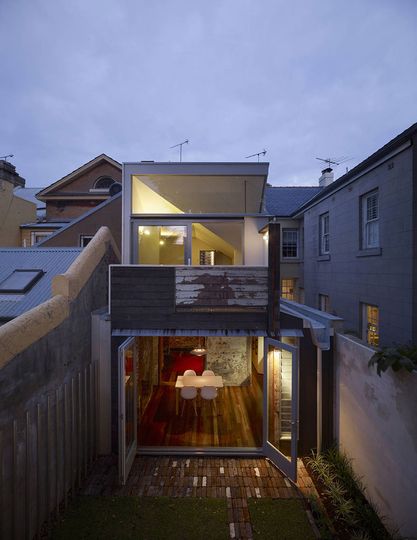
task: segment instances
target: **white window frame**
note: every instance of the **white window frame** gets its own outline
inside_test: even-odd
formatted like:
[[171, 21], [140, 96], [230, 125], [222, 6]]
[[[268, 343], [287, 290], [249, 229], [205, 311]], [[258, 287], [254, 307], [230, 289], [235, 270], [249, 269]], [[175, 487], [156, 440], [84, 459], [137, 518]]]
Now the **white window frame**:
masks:
[[319, 293], [318, 298], [319, 302], [318, 303], [319, 310], [323, 311], [324, 312], [330, 312], [330, 299], [329, 295]]
[[377, 189], [362, 196], [361, 201], [362, 239], [361, 245], [362, 249], [371, 249], [380, 247], [379, 234], [379, 194]]
[[[31, 231], [31, 246], [33, 246], [40, 242], [44, 239], [52, 234], [52, 232], [51, 231], [45, 232], [47, 231]], [[39, 240], [35, 241], [35, 239], [37, 236]]]
[[83, 245], [83, 240], [85, 239], [89, 239], [91, 241], [94, 236], [95, 235], [87, 235], [81, 234], [80, 237], [80, 243], [79, 241], [80, 247], [86, 247], [86, 245]]
[[319, 234], [320, 238], [319, 251], [320, 255], [326, 255], [330, 253], [330, 227], [329, 212], [319, 215]]
[[[299, 257], [299, 230], [296, 228], [283, 228], [282, 231], [282, 258], [285, 259], [298, 259]], [[296, 254], [288, 256], [289, 255], [284, 255], [284, 245], [285, 241], [284, 238], [286, 233], [296, 234], [295, 235]]]

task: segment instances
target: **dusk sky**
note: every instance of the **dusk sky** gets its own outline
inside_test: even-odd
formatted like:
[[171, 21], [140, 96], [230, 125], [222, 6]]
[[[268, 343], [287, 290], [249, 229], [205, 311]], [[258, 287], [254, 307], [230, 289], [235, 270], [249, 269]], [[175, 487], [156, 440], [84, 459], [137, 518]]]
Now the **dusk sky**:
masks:
[[322, 165], [315, 157], [352, 157], [334, 171], [340, 176], [417, 120], [417, 0], [205, 0], [148, 1], [136, 0], [0, 0], [1, 83], [0, 88], [0, 155], [15, 154], [11, 161], [27, 182], [27, 187], [48, 185], [102, 152], [121, 162], [141, 160], [178, 161], [178, 150], [168, 148], [188, 138], [191, 143], [184, 147], [183, 161], [245, 161], [245, 156], [266, 149], [270, 168], [269, 181], [276, 185], [316, 185]]

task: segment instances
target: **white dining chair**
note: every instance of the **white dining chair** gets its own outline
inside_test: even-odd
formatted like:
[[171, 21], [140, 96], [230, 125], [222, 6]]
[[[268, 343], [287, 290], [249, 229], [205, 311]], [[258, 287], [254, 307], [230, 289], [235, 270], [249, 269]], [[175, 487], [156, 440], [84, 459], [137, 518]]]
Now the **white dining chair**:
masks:
[[[186, 401], [188, 400], [193, 402], [194, 412], [197, 417], [197, 409], [196, 405], [197, 391], [196, 387], [190, 386], [185, 386], [181, 388], [180, 395], [183, 400], [181, 416], [183, 415]], [[196, 372], [192, 369], [184, 371], [184, 376], [196, 376]]]
[[[207, 401], [211, 401], [212, 404], [214, 409], [215, 414], [217, 415], [217, 408], [216, 404], [217, 392], [217, 388], [212, 386], [205, 386], [201, 388], [200, 392], [200, 396], [203, 400]], [[213, 376], [215, 375], [213, 371], [211, 370], [206, 370], [201, 374], [204, 376]]]

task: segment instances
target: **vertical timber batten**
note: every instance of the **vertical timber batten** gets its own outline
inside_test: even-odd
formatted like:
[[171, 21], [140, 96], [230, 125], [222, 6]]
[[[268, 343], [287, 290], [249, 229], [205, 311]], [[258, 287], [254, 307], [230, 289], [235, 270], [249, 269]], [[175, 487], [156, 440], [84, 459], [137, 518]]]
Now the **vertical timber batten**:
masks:
[[280, 312], [280, 224], [273, 222], [269, 222], [268, 247], [268, 303], [267, 326], [267, 332], [268, 336], [279, 340], [280, 332], [279, 322]]

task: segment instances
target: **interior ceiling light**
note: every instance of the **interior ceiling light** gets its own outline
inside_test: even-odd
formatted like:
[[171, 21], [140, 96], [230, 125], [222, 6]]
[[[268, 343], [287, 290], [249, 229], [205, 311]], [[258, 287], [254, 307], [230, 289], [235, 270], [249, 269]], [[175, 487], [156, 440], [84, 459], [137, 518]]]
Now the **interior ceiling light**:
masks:
[[191, 354], [198, 356], [202, 356], [206, 355], [207, 351], [202, 345], [201, 338], [199, 338], [199, 342], [197, 347], [190, 351]]
[[206, 353], [207, 352], [206, 349], [202, 348], [196, 348], [192, 350], [191, 349], [191, 354], [198, 356], [204, 356]]

